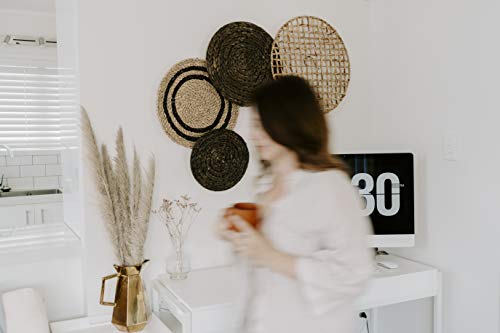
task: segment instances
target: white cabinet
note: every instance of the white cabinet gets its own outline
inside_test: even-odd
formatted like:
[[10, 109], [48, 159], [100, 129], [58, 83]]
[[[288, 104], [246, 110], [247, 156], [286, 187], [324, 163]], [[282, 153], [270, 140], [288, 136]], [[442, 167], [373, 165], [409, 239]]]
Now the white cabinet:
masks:
[[63, 207], [62, 203], [54, 202], [55, 203], [36, 204], [34, 207], [34, 218], [35, 224], [40, 224], [63, 223]]
[[0, 229], [15, 227], [20, 227], [28, 225], [35, 225], [35, 209], [31, 206], [17, 205], [15, 206], [10, 206], [0, 207]]
[[20, 197], [0, 198], [0, 229], [48, 224], [63, 223], [64, 221], [64, 212], [61, 194], [57, 194], [53, 195], [44, 195]]

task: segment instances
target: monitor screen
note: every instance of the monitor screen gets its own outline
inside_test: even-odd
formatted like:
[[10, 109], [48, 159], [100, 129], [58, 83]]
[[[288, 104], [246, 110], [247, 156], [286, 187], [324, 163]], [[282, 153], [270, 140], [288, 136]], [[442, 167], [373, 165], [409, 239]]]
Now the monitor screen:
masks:
[[410, 235], [415, 233], [414, 212], [414, 186], [413, 153], [381, 153], [379, 154], [342, 154], [338, 155], [347, 163], [352, 172], [352, 184], [357, 187], [365, 203], [364, 214], [370, 217], [373, 225], [375, 235]]

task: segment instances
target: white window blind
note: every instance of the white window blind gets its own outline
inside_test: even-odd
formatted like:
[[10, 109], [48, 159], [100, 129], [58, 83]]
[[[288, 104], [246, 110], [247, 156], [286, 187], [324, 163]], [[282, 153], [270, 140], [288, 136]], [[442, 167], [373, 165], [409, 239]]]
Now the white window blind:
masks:
[[16, 62], [0, 58], [0, 144], [4, 144], [15, 150], [37, 150], [60, 149], [74, 142], [77, 132], [74, 77], [71, 72], [57, 67], [55, 58], [50, 60], [40, 61], [36, 59], [16, 59]]

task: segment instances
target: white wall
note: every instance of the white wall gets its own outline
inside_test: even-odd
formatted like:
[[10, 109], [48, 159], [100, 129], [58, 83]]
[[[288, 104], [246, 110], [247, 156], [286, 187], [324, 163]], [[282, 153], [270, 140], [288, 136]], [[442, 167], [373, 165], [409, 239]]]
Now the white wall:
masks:
[[[6, 9], [0, 2], [0, 35], [2, 42], [5, 35], [9, 34], [11, 35], [41, 37], [41, 36], [55, 38], [56, 34], [56, 22], [55, 13], [45, 13], [21, 11]], [[31, 58], [35, 55], [41, 59], [54, 59], [56, 52], [52, 47], [42, 48], [33, 46], [21, 47], [14, 47], [0, 43], [0, 57], [9, 59], [14, 58]]]
[[[498, 217], [495, 213], [499, 200], [497, 170], [500, 161], [498, 153], [498, 124], [500, 117], [493, 102], [498, 86], [498, 43], [493, 42], [499, 30], [498, 19], [498, 1], [424, 0], [420, 1], [370, 0], [370, 73], [371, 81], [370, 108], [365, 112], [371, 127], [370, 135], [358, 142], [368, 149], [412, 149], [418, 158], [418, 233], [415, 248], [396, 251], [403, 255], [438, 267], [444, 272], [444, 331], [450, 333], [483, 332], [497, 332], [499, 307]], [[407, 304], [405, 316], [392, 309], [381, 310], [382, 332], [421, 332], [408, 319], [423, 311], [429, 311], [428, 303]], [[458, 139], [459, 159], [454, 162], [445, 160], [443, 143], [448, 136]]]
[[[208, 2], [122, 1], [105, 1], [90, 0], [79, 3], [79, 51], [82, 103], [89, 111], [100, 140], [112, 144], [116, 128], [122, 124], [129, 147], [133, 142], [142, 153], [155, 152], [158, 170], [155, 204], [162, 198], [187, 193], [200, 202], [204, 210], [191, 232], [189, 245], [195, 267], [215, 265], [228, 260], [227, 249], [213, 237], [211, 230], [219, 209], [231, 202], [248, 198], [253, 166], [237, 188], [221, 193], [208, 192], [196, 184], [189, 171], [189, 150], [175, 144], [164, 134], [156, 117], [156, 92], [161, 78], [175, 62], [190, 57], [203, 57], [209, 40], [217, 28], [230, 21], [247, 20], [257, 23], [273, 35], [282, 23], [295, 15], [310, 14], [323, 17], [337, 27], [349, 47], [353, 71], [352, 84], [347, 98], [336, 112], [328, 116], [334, 135], [335, 147], [340, 151], [413, 151], [417, 157], [418, 234], [417, 247], [397, 252], [443, 269], [444, 275], [445, 332], [495, 332], [498, 328], [498, 264], [493, 245], [498, 232], [493, 213], [499, 195], [493, 190], [498, 182], [494, 178], [498, 157], [487, 153], [496, 152], [498, 114], [485, 94], [498, 86], [489, 66], [495, 63], [492, 45], [496, 39], [488, 33], [495, 32], [493, 1], [472, 2], [447, 0], [437, 1], [382, 0], [292, 1], [237, 1], [221, 0]], [[89, 314], [106, 311], [97, 302], [101, 277], [112, 272], [113, 257], [96, 207], [96, 198], [91, 182], [87, 182], [85, 190], [85, 218], [87, 237], [87, 292]], [[403, 318], [413, 318], [422, 312], [420, 329], [430, 326], [429, 303], [416, 302], [396, 311], [388, 307], [381, 312], [383, 333], [412, 332]], [[167, 233], [153, 217], [147, 247], [148, 258], [153, 259], [149, 271], [151, 277], [163, 270], [163, 262], [170, 248]], [[459, 160], [453, 162], [442, 159], [444, 138], [458, 139]], [[247, 110], [242, 109], [236, 131], [246, 136]], [[84, 179], [91, 179], [87, 170]]]
[[[204, 209], [191, 231], [189, 242], [194, 267], [211, 266], [227, 262], [230, 258], [226, 247], [213, 236], [212, 230], [219, 210], [231, 203], [249, 198], [250, 186], [255, 169], [254, 163], [240, 184], [232, 189], [221, 193], [209, 192], [197, 184], [190, 173], [189, 164], [190, 150], [175, 144], [164, 133], [156, 115], [156, 98], [158, 86], [164, 74], [178, 61], [191, 57], [204, 57], [209, 40], [218, 28], [231, 21], [246, 20], [260, 25], [273, 36], [285, 21], [297, 15], [306, 14], [321, 16], [337, 27], [348, 45], [353, 66], [353, 75], [349, 95], [338, 114], [343, 122], [357, 123], [366, 107], [367, 85], [367, 46], [368, 4], [362, 0], [312, 1], [238, 1], [224, 0], [192, 3], [187, 1], [169, 2], [159, 0], [147, 1], [104, 1], [91, 0], [79, 2], [79, 45], [81, 101], [90, 113], [99, 140], [112, 144], [117, 126], [123, 126], [128, 147], [134, 143], [145, 159], [150, 151], [156, 154], [158, 174], [156, 180], [155, 205], [163, 198], [187, 193], [200, 203]], [[87, 285], [88, 307], [91, 314], [106, 311], [97, 304], [101, 277], [112, 272], [113, 259], [101, 220], [95, 206], [97, 199], [91, 183], [87, 182], [85, 192], [85, 213], [87, 252]], [[164, 271], [164, 260], [170, 250], [168, 235], [163, 226], [153, 217], [147, 247], [147, 255], [153, 261], [148, 271], [151, 277]], [[246, 137], [247, 131], [248, 109], [241, 109], [236, 131]], [[85, 179], [91, 179], [87, 169]]]
[[46, 13], [22, 11], [6, 9], [0, 3], [0, 35], [9, 34], [14, 34], [25, 36], [41, 36], [56, 37], [56, 28], [55, 13]]

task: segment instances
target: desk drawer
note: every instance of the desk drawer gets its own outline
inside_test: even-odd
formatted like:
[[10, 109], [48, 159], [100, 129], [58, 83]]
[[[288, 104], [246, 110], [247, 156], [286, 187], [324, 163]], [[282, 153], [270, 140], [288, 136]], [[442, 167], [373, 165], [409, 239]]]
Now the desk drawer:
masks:
[[241, 313], [241, 309], [234, 305], [223, 306], [215, 307], [208, 309], [194, 311], [192, 314], [192, 333], [225, 333], [234, 332], [236, 333], [240, 323]]

